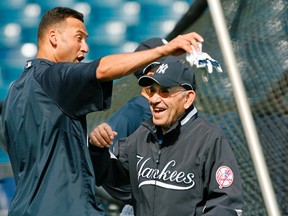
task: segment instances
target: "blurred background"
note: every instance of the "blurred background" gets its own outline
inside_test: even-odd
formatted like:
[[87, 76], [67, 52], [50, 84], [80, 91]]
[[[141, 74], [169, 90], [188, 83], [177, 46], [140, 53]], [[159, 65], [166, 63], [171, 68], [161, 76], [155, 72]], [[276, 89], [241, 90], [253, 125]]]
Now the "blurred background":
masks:
[[[89, 61], [102, 56], [115, 53], [132, 52], [137, 47], [138, 43], [151, 37], [161, 37], [171, 40], [179, 34], [194, 31], [202, 35], [205, 39], [203, 46], [203, 52], [207, 52], [211, 57], [219, 61], [224, 71], [222, 74], [214, 72], [208, 75], [208, 81], [204, 79], [202, 71], [197, 72], [197, 94], [196, 105], [202, 116], [207, 119], [218, 124], [225, 132], [231, 141], [233, 150], [240, 167], [245, 199], [244, 216], [263, 216], [267, 215], [265, 207], [243, 129], [244, 125], [240, 120], [231, 85], [210, 14], [206, 0], [141, 0], [137, 1], [123, 0], [51, 0], [47, 1], [37, 0], [1, 0], [0, 5], [0, 97], [1, 104], [5, 99], [9, 86], [21, 73], [27, 59], [34, 58], [37, 51], [37, 28], [43, 14], [49, 9], [56, 6], [67, 6], [75, 9], [83, 13], [89, 35], [88, 42], [90, 51], [84, 61]], [[282, 215], [288, 216], [288, 105], [288, 4], [287, 0], [255, 0], [251, 1], [239, 0], [221, 0], [226, 22], [230, 35], [239, 70], [246, 90], [247, 98], [254, 118], [264, 155]], [[112, 105], [111, 109], [102, 112], [92, 113], [87, 116], [89, 130], [110, 117], [112, 113], [134, 96], [140, 93], [135, 76], [131, 75], [115, 81]], [[8, 155], [5, 151], [4, 141], [1, 136], [0, 143], [0, 207], [0, 215], [7, 215], [7, 209], [15, 188]], [[111, 198], [100, 189], [99, 196], [103, 199], [109, 215], [118, 215], [122, 204]]]

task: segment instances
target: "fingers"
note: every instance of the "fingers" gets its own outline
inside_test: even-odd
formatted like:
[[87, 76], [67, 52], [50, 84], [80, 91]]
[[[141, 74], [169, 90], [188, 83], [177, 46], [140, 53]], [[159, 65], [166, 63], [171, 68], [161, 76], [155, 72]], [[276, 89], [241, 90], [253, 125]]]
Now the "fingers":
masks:
[[177, 37], [172, 40], [167, 44], [166, 48], [171, 49], [173, 50], [167, 50], [168, 52], [169, 53], [173, 55], [179, 55], [185, 52], [192, 53], [193, 51], [191, 45], [197, 50], [195, 51], [200, 51], [200, 46], [199, 48], [198, 42], [204, 42], [204, 40], [202, 36], [195, 32], [193, 32], [186, 34], [177, 36]]
[[89, 142], [94, 145], [101, 148], [108, 147], [106, 148], [110, 147], [111, 144], [113, 144], [113, 138], [118, 134], [114, 131], [112, 129], [107, 123], [102, 123], [93, 129], [93, 130], [90, 134], [89, 138]]
[[202, 36], [195, 32], [193, 32], [186, 35], [190, 36], [191, 35], [194, 39], [195, 40], [196, 40], [202, 43], [203, 41], [204, 43], [204, 40]]
[[203, 40], [202, 36], [195, 32], [191, 32], [193, 33], [187, 33], [189, 34], [182, 35], [182, 37], [184, 41], [183, 45], [185, 46], [183, 48], [186, 52], [191, 53], [192, 53], [192, 51], [191, 44], [194, 47], [197, 52], [200, 51], [200, 48], [198, 44], [200, 41], [200, 43], [204, 42], [204, 38]]
[[196, 49], [197, 52], [200, 51], [200, 46], [199, 48], [198, 42], [199, 42], [203, 43], [204, 41], [204, 40], [201, 35], [198, 34], [194, 32], [192, 32], [191, 35], [192, 38], [191, 41], [192, 46]]

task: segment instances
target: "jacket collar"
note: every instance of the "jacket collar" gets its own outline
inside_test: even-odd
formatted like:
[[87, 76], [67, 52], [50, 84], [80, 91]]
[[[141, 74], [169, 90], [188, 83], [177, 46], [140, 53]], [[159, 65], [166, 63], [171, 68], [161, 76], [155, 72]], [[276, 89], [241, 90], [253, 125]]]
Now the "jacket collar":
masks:
[[180, 122], [182, 126], [188, 122], [191, 118], [195, 116], [196, 118], [198, 111], [196, 108], [196, 107], [193, 106], [192, 111], [191, 109], [189, 113], [189, 111], [185, 113], [183, 117], [182, 118], [181, 122]]
[[[175, 122], [167, 132], [166, 134], [167, 134], [174, 130], [175, 128], [183, 126], [187, 123], [189, 122], [193, 122], [196, 117], [197, 119], [198, 113], [198, 111], [195, 106], [193, 106], [185, 112], [182, 117], [179, 118], [178, 121]], [[154, 125], [152, 118], [150, 118], [150, 119], [145, 122], [144, 121], [144, 126], [148, 127], [151, 131], [156, 137], [159, 137], [160, 134], [163, 134], [159, 132], [162, 131], [161, 128]]]

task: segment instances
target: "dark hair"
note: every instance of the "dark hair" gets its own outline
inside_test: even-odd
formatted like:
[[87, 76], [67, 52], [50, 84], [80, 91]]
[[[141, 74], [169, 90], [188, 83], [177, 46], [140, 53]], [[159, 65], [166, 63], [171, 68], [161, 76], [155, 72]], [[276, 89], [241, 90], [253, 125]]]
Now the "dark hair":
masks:
[[84, 24], [84, 18], [83, 14], [73, 9], [65, 7], [56, 7], [46, 12], [42, 18], [42, 19], [39, 25], [38, 32], [38, 39], [40, 39], [47, 28], [58, 23], [60, 23], [66, 20], [66, 18], [70, 17], [75, 18], [83, 22]]

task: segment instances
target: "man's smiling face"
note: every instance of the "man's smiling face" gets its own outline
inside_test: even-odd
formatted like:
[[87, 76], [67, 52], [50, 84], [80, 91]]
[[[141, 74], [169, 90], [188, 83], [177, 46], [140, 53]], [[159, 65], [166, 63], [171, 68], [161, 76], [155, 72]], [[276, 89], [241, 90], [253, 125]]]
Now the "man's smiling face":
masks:
[[[166, 88], [155, 83], [150, 87], [157, 89], [155, 93], [149, 97], [149, 101], [150, 107], [153, 117], [153, 121], [156, 126], [161, 126], [165, 132], [184, 114], [185, 110], [185, 102], [186, 90], [183, 88], [179, 86], [172, 87], [168, 88]], [[170, 92], [168, 97], [164, 96], [161, 92], [163, 88], [169, 91]]]

